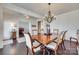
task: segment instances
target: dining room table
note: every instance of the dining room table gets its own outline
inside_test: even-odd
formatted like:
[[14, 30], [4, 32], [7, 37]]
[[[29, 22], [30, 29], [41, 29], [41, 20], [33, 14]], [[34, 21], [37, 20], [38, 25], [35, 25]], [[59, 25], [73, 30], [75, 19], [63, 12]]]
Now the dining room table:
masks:
[[38, 41], [40, 44], [41, 42], [41, 49], [43, 53], [44, 54], [45, 54], [46, 48], [45, 46], [52, 42], [53, 42], [53, 40], [57, 38], [57, 35], [51, 34], [40, 34], [36, 35], [32, 35], [32, 39]]
[[32, 39], [35, 40], [44, 45], [46, 45], [50, 43], [55, 39], [57, 38], [57, 35], [51, 34], [39, 34], [37, 35], [32, 35]]

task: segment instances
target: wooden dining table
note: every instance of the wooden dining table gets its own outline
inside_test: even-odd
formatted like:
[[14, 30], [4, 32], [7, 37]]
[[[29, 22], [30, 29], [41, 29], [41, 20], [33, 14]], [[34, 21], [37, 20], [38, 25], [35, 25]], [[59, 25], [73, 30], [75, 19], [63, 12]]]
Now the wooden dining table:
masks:
[[[45, 51], [47, 51], [45, 46], [52, 42], [53, 40], [57, 38], [57, 35], [52, 35], [54, 34], [50, 35], [40, 34], [36, 35], [32, 35], [32, 39], [37, 41], [43, 45], [41, 45], [41, 49], [43, 56], [45, 53]], [[49, 53], [49, 52], [48, 51], [48, 53]]]
[[32, 35], [32, 39], [35, 40], [39, 41], [37, 42], [44, 44], [42, 45], [46, 45], [50, 43], [55, 39], [57, 38], [57, 35], [49, 35], [40, 34], [36, 35]]

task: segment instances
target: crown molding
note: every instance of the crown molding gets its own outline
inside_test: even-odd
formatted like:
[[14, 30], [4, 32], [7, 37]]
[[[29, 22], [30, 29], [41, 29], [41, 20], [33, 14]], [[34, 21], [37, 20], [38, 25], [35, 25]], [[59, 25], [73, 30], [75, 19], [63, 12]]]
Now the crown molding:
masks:
[[4, 8], [8, 8], [9, 9], [17, 12], [27, 16], [27, 15], [37, 18], [41, 18], [42, 16], [36, 13], [26, 9], [16, 6], [17, 5], [7, 3], [7, 4], [4, 3], [2, 4]]

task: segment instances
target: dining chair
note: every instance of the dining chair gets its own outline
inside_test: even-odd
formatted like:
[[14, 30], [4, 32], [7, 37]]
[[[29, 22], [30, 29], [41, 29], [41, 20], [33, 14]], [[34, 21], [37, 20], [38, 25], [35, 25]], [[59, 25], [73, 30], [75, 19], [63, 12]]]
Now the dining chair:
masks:
[[62, 32], [57, 36], [56, 41], [53, 40], [52, 42], [45, 46], [55, 52], [56, 55], [57, 53], [57, 51], [60, 45], [64, 43], [63, 42], [62, 40], [64, 39], [65, 34], [67, 31], [63, 32], [65, 33]]
[[[79, 30], [76, 31], [76, 37], [70, 37], [70, 53], [72, 49], [72, 46], [73, 48], [75, 47], [76, 51], [78, 55], [78, 52], [79, 50], [78, 49], [79, 49], [78, 44], [79, 44], [78, 42], [79, 42]], [[72, 43], [74, 43], [74, 45]], [[73, 47], [73, 46], [75, 46]]]
[[66, 47], [65, 49], [65, 44], [64, 43], [67, 31], [62, 31], [61, 34], [61, 38], [62, 42], [60, 44], [61, 46], [65, 51]]
[[[59, 46], [59, 41], [55, 42], [56, 41], [53, 41], [47, 45], [46, 46], [47, 48], [52, 50], [53, 52], [54, 50], [55, 56], [57, 54], [58, 44]], [[57, 39], [59, 39], [58, 37]]]
[[[34, 39], [31, 38], [32, 40], [33, 45], [35, 46], [39, 44], [39, 42], [38, 42]], [[29, 36], [34, 35], [38, 35], [37, 30], [32, 30], [32, 34], [28, 33], [31, 35]]]
[[79, 30], [76, 31], [76, 36], [74, 37], [71, 36], [70, 38], [73, 39], [77, 39], [79, 42]]
[[79, 49], [78, 44], [78, 39], [73, 37], [70, 37], [70, 54], [72, 54], [72, 51], [76, 51], [75, 55], [76, 53], [77, 55], [79, 50], [77, 49]]
[[[65, 44], [64, 43], [67, 31], [61, 31], [60, 35], [58, 35], [60, 38], [62, 40], [60, 44], [63, 49], [65, 50], [66, 48], [65, 49]], [[58, 40], [59, 39], [54, 39], [54, 42], [57, 42]]]
[[59, 33], [59, 29], [53, 29], [53, 34], [58, 35]]
[[35, 29], [36, 30], [32, 30], [32, 35], [37, 35], [38, 33], [39, 32]]
[[79, 28], [77, 31], [77, 37], [79, 43]]
[[36, 45], [38, 46], [34, 46], [32, 42], [32, 39], [30, 33], [24, 33], [25, 38], [26, 42], [27, 52], [27, 56], [30, 52], [30, 54], [34, 54], [39, 51], [40, 51], [40, 45], [42, 44], [37, 45], [38, 44], [34, 44]]

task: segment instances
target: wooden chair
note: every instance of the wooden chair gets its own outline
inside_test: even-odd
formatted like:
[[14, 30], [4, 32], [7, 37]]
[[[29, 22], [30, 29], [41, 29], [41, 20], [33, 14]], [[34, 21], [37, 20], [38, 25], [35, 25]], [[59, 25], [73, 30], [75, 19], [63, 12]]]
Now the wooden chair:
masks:
[[[78, 53], [78, 48], [77, 50], [78, 46], [78, 39], [73, 37], [70, 37], [70, 54], [72, 50], [73, 52], [73, 48], [77, 49], [76, 50], [77, 55]], [[75, 44], [72, 44], [73, 43]]]
[[[32, 42], [34, 46], [36, 46], [40, 44], [39, 42], [34, 39], [31, 38], [32, 39]], [[38, 35], [37, 30], [32, 30], [32, 35]], [[29, 32], [30, 37], [31, 37], [31, 34]]]
[[61, 48], [65, 50], [66, 48], [64, 43], [67, 31], [62, 31], [61, 33], [62, 35], [61, 40], [62, 40], [60, 44], [60, 46], [63, 47]]
[[66, 33], [66, 30], [64, 33], [60, 33], [57, 38], [56, 41], [54, 41], [48, 44], [46, 47], [54, 51], [56, 55], [57, 54], [58, 46], [59, 48], [60, 44], [63, 44], [63, 40]]
[[42, 44], [40, 44], [36, 46], [33, 45], [31, 35], [28, 33], [25, 34], [24, 32], [24, 34], [26, 41], [27, 53], [28, 56], [28, 53], [32, 54], [36, 54], [34, 53], [40, 50], [40, 45]]
[[59, 29], [53, 29], [53, 34], [58, 35], [59, 33]]
[[78, 48], [78, 44], [79, 36], [79, 30], [77, 30], [76, 35], [76, 37], [70, 37], [70, 51], [72, 48], [72, 43], [71, 45], [72, 42], [75, 43], [76, 52], [78, 53], [78, 49], [76, 48]]
[[76, 37], [70, 37], [70, 39], [75, 39], [79, 40], [79, 30], [77, 30], [76, 33]]
[[36, 30], [32, 30], [32, 35], [37, 35], [38, 33], [38, 31]]
[[79, 43], [79, 30], [77, 30], [77, 37]]
[[[60, 45], [61, 45], [62, 48], [66, 49], [64, 43], [65, 38], [67, 31], [62, 31], [59, 36], [62, 41]], [[54, 39], [54, 40], [56, 43], [58, 39]]]

